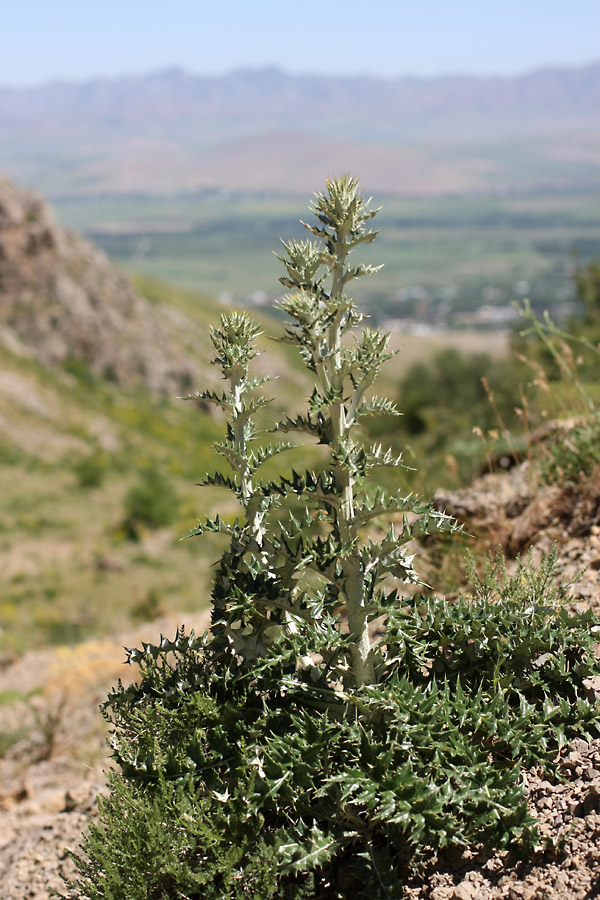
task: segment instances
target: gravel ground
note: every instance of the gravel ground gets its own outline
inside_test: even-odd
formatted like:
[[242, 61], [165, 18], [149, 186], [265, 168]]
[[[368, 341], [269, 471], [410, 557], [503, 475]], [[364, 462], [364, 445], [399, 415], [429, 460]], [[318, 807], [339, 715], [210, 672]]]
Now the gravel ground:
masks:
[[75, 870], [66, 850], [77, 850], [90, 817], [97, 814], [96, 797], [106, 789], [104, 773], [110, 764], [106, 742], [106, 727], [99, 711], [99, 704], [119, 677], [125, 680], [135, 672], [124, 668], [124, 646], [137, 646], [141, 640], [155, 639], [160, 632], [173, 635], [179, 622], [191, 623], [199, 633], [208, 626], [209, 613], [187, 614], [168, 616], [110, 640], [88, 642], [75, 647], [31, 652], [14, 661], [4, 660], [0, 667], [0, 740], [6, 735], [23, 735], [0, 757], [0, 900], [50, 900], [53, 891], [64, 889], [63, 878], [74, 876]]
[[2, 900], [47, 900], [52, 896], [50, 892], [64, 889], [63, 879], [75, 876], [75, 868], [67, 853], [67, 848], [76, 851], [90, 816], [96, 813], [95, 798], [104, 788], [103, 781], [78, 781], [76, 772], [68, 765], [61, 765], [61, 760], [54, 760], [41, 771], [36, 772], [34, 787], [21, 787], [2, 799], [0, 814], [0, 879]]

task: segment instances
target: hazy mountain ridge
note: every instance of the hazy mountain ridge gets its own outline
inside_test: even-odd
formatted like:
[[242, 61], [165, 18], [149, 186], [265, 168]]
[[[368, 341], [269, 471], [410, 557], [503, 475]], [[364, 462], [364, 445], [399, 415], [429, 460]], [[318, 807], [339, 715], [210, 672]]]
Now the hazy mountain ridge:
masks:
[[221, 136], [223, 127], [231, 137], [285, 127], [353, 138], [418, 139], [480, 136], [484, 125], [496, 134], [531, 134], [554, 127], [559, 117], [562, 127], [578, 128], [597, 127], [600, 104], [600, 63], [578, 68], [546, 68], [514, 77], [445, 76], [427, 79], [291, 75], [275, 68], [238, 70], [227, 75], [206, 77], [175, 69], [138, 76], [91, 80], [83, 83], [57, 82], [33, 88], [0, 88], [0, 127], [11, 130], [32, 124], [72, 128], [75, 133], [99, 129], [122, 133], [142, 127], [145, 134], [169, 138], [172, 125], [205, 140]]
[[33, 88], [0, 88], [0, 168], [12, 177], [55, 196], [137, 192], [153, 194], [219, 188], [305, 195], [327, 175], [345, 170], [358, 173], [368, 190], [399, 195], [536, 190], [586, 190], [600, 186], [600, 63], [573, 69], [549, 68], [510, 78], [441, 77], [433, 79], [291, 75], [277, 69], [240, 70], [223, 76], [205, 77], [174, 69], [145, 75], [74, 83], [58, 82]]

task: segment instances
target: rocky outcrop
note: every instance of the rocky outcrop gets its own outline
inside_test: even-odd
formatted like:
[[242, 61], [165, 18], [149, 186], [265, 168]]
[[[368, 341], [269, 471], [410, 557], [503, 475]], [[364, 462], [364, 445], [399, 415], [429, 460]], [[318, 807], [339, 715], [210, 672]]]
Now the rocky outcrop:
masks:
[[510, 563], [517, 555], [525, 556], [530, 552], [537, 563], [556, 546], [558, 554], [557, 569], [561, 580], [570, 587], [569, 594], [575, 607], [581, 611], [590, 607], [596, 615], [600, 614], [600, 467], [596, 467], [589, 475], [582, 473], [576, 480], [553, 484], [542, 484], [534, 466], [526, 462], [505, 473], [489, 473], [477, 479], [468, 487], [455, 491], [437, 490], [434, 500], [435, 506], [455, 517], [477, 540], [478, 553], [483, 547], [494, 553], [500, 546]]
[[113, 266], [103, 252], [81, 236], [58, 225], [50, 208], [40, 197], [0, 179], [0, 341], [10, 350], [34, 356], [43, 364], [51, 366], [76, 361], [96, 376], [108, 378], [126, 387], [142, 384], [153, 392], [174, 393], [186, 391], [194, 377], [196, 364], [182, 347], [181, 337], [187, 330], [164, 310], [152, 305], [137, 293], [125, 275]]

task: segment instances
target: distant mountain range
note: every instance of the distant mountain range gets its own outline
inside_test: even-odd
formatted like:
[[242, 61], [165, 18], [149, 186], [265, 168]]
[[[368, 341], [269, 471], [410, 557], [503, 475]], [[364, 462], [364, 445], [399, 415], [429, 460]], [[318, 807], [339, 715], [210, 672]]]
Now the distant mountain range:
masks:
[[326, 173], [352, 167], [373, 189], [395, 193], [436, 193], [600, 186], [600, 63], [572, 69], [548, 68], [515, 77], [457, 77], [387, 79], [287, 74], [279, 69], [241, 70], [220, 77], [204, 77], [173, 69], [143, 76], [93, 80], [82, 83], [57, 82], [34, 88], [0, 88], [0, 166], [7, 174], [54, 193], [142, 192], [175, 191], [208, 187], [302, 192], [315, 187]]

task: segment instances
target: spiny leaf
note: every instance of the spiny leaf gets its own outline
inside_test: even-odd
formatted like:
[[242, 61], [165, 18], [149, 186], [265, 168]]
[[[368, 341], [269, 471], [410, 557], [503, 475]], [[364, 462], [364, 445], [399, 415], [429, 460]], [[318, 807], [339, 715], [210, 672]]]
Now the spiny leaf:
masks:
[[198, 536], [207, 533], [226, 533], [231, 535], [239, 533], [239, 522], [237, 518], [233, 524], [226, 523], [218, 514], [214, 519], [207, 517], [194, 528], [190, 530], [189, 536]]
[[320, 830], [317, 825], [313, 825], [303, 842], [299, 841], [281, 844], [279, 848], [279, 855], [281, 863], [281, 870], [283, 874], [310, 871], [328, 862], [339, 848], [341, 844], [339, 840]]
[[231, 410], [231, 404], [227, 394], [224, 393], [220, 395], [215, 392], [208, 390], [204, 391], [198, 391], [185, 397], [181, 397], [180, 399], [190, 400], [199, 399], [219, 406], [227, 410]]
[[197, 486], [219, 486], [226, 487], [234, 493], [239, 496], [241, 492], [240, 485], [233, 479], [218, 472], [211, 475], [206, 475], [201, 481], [197, 482]]
[[271, 431], [275, 431], [287, 432], [296, 430], [320, 436], [326, 431], [326, 423], [322, 416], [319, 416], [316, 421], [309, 417], [298, 414], [294, 420], [288, 417], [277, 424]]
[[211, 328], [210, 337], [217, 354], [214, 362], [222, 369], [224, 376], [228, 377], [233, 371], [238, 372], [240, 376], [245, 375], [249, 362], [258, 355], [258, 351], [254, 348], [254, 342], [261, 333], [259, 329], [248, 314], [234, 312], [221, 314], [221, 324], [219, 328]]
[[244, 454], [239, 452], [233, 442], [217, 442], [212, 445], [216, 451], [227, 459], [231, 466], [236, 471], [241, 472], [246, 470], [248, 466], [247, 458]]
[[386, 466], [397, 467], [402, 466], [402, 454], [394, 455], [389, 448], [384, 450], [381, 444], [371, 446], [367, 455], [367, 459], [369, 466]]
[[252, 452], [248, 459], [250, 470], [253, 473], [266, 461], [284, 451], [297, 448], [299, 445], [288, 442], [281, 442], [276, 444], [265, 446]]
[[381, 398], [377, 396], [373, 396], [367, 401], [363, 401], [356, 412], [356, 418], [372, 415], [381, 414], [398, 416], [403, 414], [397, 410], [396, 403], [385, 398]]

